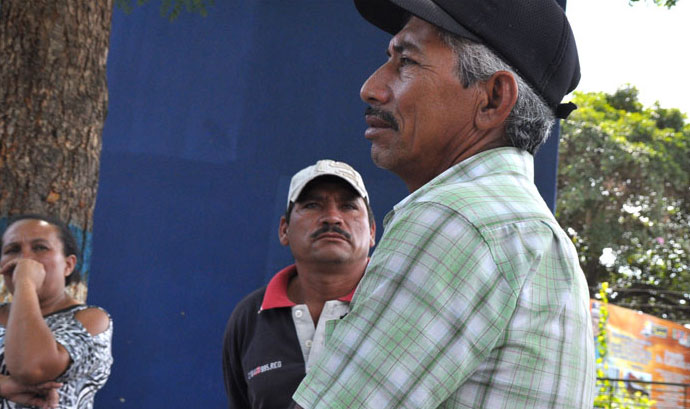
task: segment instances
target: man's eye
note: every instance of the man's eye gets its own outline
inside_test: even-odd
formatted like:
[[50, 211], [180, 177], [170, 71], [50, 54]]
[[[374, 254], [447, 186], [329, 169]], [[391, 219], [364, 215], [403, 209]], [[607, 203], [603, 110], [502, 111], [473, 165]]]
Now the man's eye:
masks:
[[416, 61], [410, 58], [405, 56], [401, 56], [400, 59], [400, 64], [401, 66], [412, 65], [416, 64]]
[[34, 251], [44, 251], [48, 250], [48, 247], [44, 245], [40, 245], [40, 244], [38, 245], [34, 245], [33, 248]]
[[315, 202], [306, 202], [308, 203], [304, 203], [303, 208], [312, 209], [317, 207], [319, 205]]
[[19, 251], [19, 247], [15, 246], [10, 246], [12, 247], [8, 247], [3, 250], [2, 254], [8, 254], [6, 255], [18, 253]]

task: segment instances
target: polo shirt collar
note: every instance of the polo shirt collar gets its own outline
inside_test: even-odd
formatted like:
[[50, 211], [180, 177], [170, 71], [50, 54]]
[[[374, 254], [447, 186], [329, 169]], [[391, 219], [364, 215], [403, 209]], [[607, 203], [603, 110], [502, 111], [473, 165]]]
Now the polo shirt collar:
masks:
[[[292, 264], [279, 271], [269, 282], [266, 288], [260, 311], [276, 308], [291, 307], [297, 305], [288, 298], [287, 291], [289, 281], [293, 276], [297, 275], [296, 265]], [[342, 297], [338, 298], [339, 301], [350, 302], [356, 289], [356, 286], [350, 293]]]

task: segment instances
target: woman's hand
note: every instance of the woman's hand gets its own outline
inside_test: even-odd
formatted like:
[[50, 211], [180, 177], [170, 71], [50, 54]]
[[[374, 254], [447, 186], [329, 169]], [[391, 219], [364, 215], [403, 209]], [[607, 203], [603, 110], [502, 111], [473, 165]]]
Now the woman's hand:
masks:
[[22, 283], [31, 283], [37, 292], [41, 287], [45, 279], [46, 272], [44, 266], [40, 263], [32, 259], [23, 258], [12, 260], [3, 266], [0, 272], [6, 279], [10, 276], [15, 289]]
[[15, 380], [10, 376], [0, 375], [0, 396], [19, 404], [36, 406], [45, 409], [49, 409], [57, 407], [59, 400], [58, 390], [63, 384], [51, 381], [42, 383], [37, 385], [29, 385], [23, 384]]
[[[13, 297], [8, 316], [4, 341], [5, 345], [5, 364], [13, 379], [26, 385], [36, 385], [56, 378], [69, 366], [70, 358], [68, 353], [63, 346], [56, 342], [54, 336], [44, 320], [41, 308], [42, 297], [70, 301], [64, 293], [58, 294], [44, 294], [47, 281], [45, 267], [42, 263], [30, 258], [18, 258], [8, 262], [3, 267], [4, 274], [11, 270], [12, 290]], [[59, 305], [64, 307], [70, 303], [62, 301]]]

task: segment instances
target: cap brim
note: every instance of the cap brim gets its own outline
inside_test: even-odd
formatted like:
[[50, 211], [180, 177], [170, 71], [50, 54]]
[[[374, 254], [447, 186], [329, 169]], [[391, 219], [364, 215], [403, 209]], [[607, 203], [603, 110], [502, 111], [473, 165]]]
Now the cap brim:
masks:
[[365, 19], [374, 25], [389, 33], [394, 35], [400, 31], [407, 22], [410, 14], [414, 15], [428, 22], [460, 36], [478, 42], [482, 42], [481, 39], [461, 25], [440, 7], [431, 0], [354, 0], [356, 8]]
[[341, 175], [334, 173], [329, 172], [325, 172], [315, 175], [311, 176], [310, 178], [306, 179], [292, 189], [293, 191], [289, 194], [287, 202], [287, 207], [289, 207], [291, 203], [297, 202], [300, 196], [306, 187], [315, 180], [321, 177], [335, 177], [340, 179], [348, 184], [359, 196], [363, 198], [366, 203], [369, 203], [368, 193], [363, 185], [361, 188], [351, 181]]

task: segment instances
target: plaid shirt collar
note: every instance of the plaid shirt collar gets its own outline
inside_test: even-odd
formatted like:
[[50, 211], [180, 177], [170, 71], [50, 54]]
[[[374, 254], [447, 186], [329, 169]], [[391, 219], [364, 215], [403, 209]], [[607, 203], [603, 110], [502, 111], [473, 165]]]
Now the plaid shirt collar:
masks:
[[416, 202], [436, 186], [448, 184], [453, 179], [455, 184], [472, 180], [478, 177], [483, 177], [491, 173], [515, 173], [526, 175], [530, 180], [534, 180], [534, 159], [531, 154], [513, 147], [501, 147], [481, 152], [468, 158], [463, 161], [452, 166], [397, 203], [386, 215], [383, 222], [384, 228], [393, 217], [396, 212], [410, 204]]

